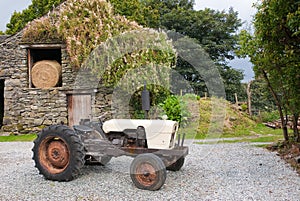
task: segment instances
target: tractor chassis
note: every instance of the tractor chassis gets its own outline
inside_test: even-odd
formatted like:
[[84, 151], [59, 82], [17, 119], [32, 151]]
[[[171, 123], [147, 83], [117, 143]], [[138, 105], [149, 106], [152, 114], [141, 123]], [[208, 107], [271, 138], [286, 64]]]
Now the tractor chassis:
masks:
[[184, 146], [176, 146], [175, 148], [171, 149], [151, 149], [147, 148], [129, 147], [118, 147], [114, 145], [112, 145], [109, 141], [100, 139], [101, 140], [90, 139], [89, 140], [85, 140], [83, 143], [87, 151], [86, 155], [90, 155], [96, 157], [100, 157], [106, 155], [113, 157], [127, 156], [134, 157], [140, 154], [148, 153], [152, 153], [156, 155], [161, 158], [164, 162], [166, 166], [168, 166], [178, 160], [179, 158], [184, 157], [188, 155], [188, 147]]

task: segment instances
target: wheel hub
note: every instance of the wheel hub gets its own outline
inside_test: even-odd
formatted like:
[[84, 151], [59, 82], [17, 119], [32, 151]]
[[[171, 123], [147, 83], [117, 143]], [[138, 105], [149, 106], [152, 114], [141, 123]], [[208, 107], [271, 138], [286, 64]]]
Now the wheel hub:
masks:
[[144, 164], [139, 164], [141, 165], [137, 168], [137, 172], [136, 176], [138, 181], [145, 186], [151, 186], [154, 182], [155, 184], [156, 178], [157, 180], [157, 175], [154, 167], [151, 165], [147, 163], [142, 163]]
[[47, 154], [49, 161], [53, 166], [60, 168], [62, 168], [68, 163], [69, 153], [68, 153], [66, 145], [63, 142], [59, 141], [54, 141], [49, 144]]
[[41, 164], [49, 173], [53, 174], [57, 174], [62, 172], [67, 168], [69, 164], [70, 156], [69, 150], [67, 145], [62, 139], [54, 138], [47, 138], [45, 139], [44, 139], [40, 146], [39, 151], [39, 159]]

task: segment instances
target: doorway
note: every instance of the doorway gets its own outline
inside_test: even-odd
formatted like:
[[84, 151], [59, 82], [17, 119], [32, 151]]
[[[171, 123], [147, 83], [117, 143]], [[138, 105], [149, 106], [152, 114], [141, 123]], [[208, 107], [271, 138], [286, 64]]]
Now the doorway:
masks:
[[0, 127], [1, 129], [3, 125], [4, 111], [4, 95], [5, 81], [4, 79], [0, 79]]
[[74, 125], [78, 125], [81, 119], [90, 119], [91, 117], [91, 95], [89, 94], [70, 94], [72, 95], [68, 95], [68, 118], [69, 126], [71, 127]]

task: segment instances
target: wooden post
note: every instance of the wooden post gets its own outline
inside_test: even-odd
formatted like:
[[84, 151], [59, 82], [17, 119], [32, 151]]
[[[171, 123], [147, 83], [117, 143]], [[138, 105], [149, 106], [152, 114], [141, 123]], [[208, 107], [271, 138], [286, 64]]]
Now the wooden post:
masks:
[[32, 81], [31, 74], [31, 70], [33, 66], [33, 62], [31, 54], [31, 50], [29, 49], [27, 49], [27, 54], [28, 68], [28, 74], [29, 84], [29, 88], [32, 88]]
[[251, 87], [252, 81], [250, 81], [247, 85], [247, 100], [248, 112], [251, 117], [252, 115], [251, 100], [251, 94], [252, 96]]
[[235, 93], [235, 97], [236, 105], [238, 105], [238, 98], [237, 93]]

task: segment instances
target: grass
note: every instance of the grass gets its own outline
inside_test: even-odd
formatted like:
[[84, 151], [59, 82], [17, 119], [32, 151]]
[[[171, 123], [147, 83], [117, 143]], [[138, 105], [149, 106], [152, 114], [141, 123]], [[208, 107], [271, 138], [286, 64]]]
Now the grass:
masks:
[[[179, 128], [179, 133], [181, 134], [185, 133], [187, 139], [199, 139], [232, 138], [237, 138], [237, 142], [249, 141], [250, 142], [273, 142], [279, 140], [283, 138], [282, 131], [281, 129], [272, 129], [260, 123], [256, 122], [248, 116], [245, 112], [241, 112], [237, 107], [222, 99], [211, 98], [203, 99], [196, 99], [192, 97], [184, 95], [184, 99], [188, 104], [188, 110], [190, 111], [192, 118], [190, 118], [187, 126]], [[212, 122], [212, 115], [218, 115], [220, 112], [220, 119], [215, 122]], [[207, 134], [210, 129], [213, 133], [208, 136]], [[223, 130], [220, 129], [220, 124], [222, 125], [224, 122]], [[236, 142], [231, 140], [230, 140], [230, 142]], [[212, 131], [215, 130], [216, 132]]]
[[[261, 125], [256, 126], [261, 129], [259, 129], [259, 134], [257, 133], [255, 133], [255, 135], [247, 135], [236, 137], [236, 136], [222, 137], [223, 139], [218, 141], [208, 142], [199, 142], [196, 144], [205, 144], [224, 143], [240, 143], [244, 142], [253, 143], [263, 143], [260, 145], [254, 145], [260, 147], [264, 147], [267, 145], [265, 144], [276, 142], [284, 139], [280, 129], [276, 130], [271, 129], [267, 128], [261, 128]], [[252, 131], [253, 133], [254, 134], [254, 131]]]
[[[270, 136], [252, 137], [247, 137], [236, 139], [230, 140], [226, 140], [226, 138], [222, 140], [215, 142], [217, 141], [207, 142], [195, 142], [198, 144], [207, 144], [224, 143], [241, 143], [245, 142], [252, 143], [263, 143], [254, 146], [262, 147], [266, 147], [268, 143], [272, 143], [283, 139], [283, 137], [281, 136], [275, 135], [277, 136]], [[265, 143], [267, 144], [264, 144]]]
[[[238, 140], [235, 140], [235, 142], [241, 142], [258, 143], [265, 143], [279, 141], [277, 140], [282, 140], [283, 138], [283, 136], [275, 135], [272, 135], [268, 136], [262, 136], [250, 138], [244, 137], [246, 138], [242, 138]], [[227, 142], [232, 142], [228, 140]]]
[[[264, 140], [263, 135], [266, 140], [273, 138], [276, 140], [277, 138], [281, 138], [283, 137], [282, 130], [280, 129], [273, 129], [269, 128], [262, 124], [257, 124], [254, 126], [249, 128], [240, 126], [240, 127], [235, 129], [235, 133], [227, 133], [225, 132], [219, 135], [214, 135], [218, 138], [234, 138], [238, 137], [243, 138], [248, 138], [253, 139], [252, 135], [253, 136], [262, 136], [258, 139], [263, 138], [260, 140]], [[186, 138], [189, 139], [205, 139], [208, 137], [197, 131], [202, 128], [201, 127], [197, 129], [198, 122], [193, 122], [191, 124], [186, 127], [179, 130], [179, 133], [186, 133]], [[211, 136], [210, 136], [209, 138], [215, 138]]]
[[14, 135], [4, 136], [0, 136], [0, 142], [28, 142], [32, 141], [36, 138], [36, 134], [29, 134], [27, 135]]
[[240, 128], [237, 128], [235, 133], [225, 133], [221, 136], [228, 138], [235, 137], [254, 136], [268, 135], [277, 136], [283, 136], [282, 131], [281, 129], [273, 129], [265, 126], [265, 125], [259, 123], [254, 126], [249, 127], [249, 128], [241, 126], [238, 127]]

